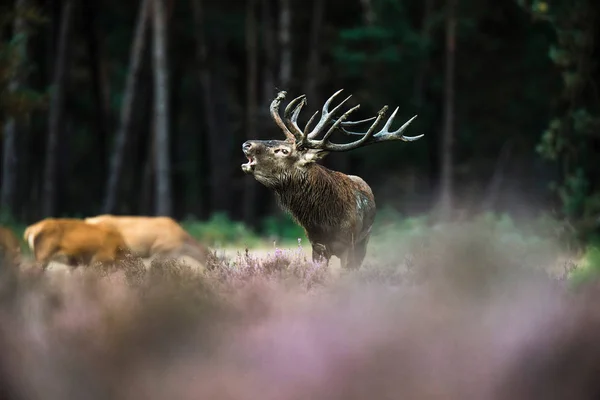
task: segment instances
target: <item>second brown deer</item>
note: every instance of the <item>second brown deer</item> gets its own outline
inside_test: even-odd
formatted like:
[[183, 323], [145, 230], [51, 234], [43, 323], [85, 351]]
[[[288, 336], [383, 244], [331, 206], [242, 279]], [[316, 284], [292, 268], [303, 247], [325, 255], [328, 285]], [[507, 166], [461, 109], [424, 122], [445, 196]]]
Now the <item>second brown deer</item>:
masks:
[[[286, 140], [249, 140], [243, 143], [242, 149], [249, 161], [241, 166], [245, 173], [252, 174], [257, 181], [274, 191], [281, 207], [290, 213], [297, 223], [303, 227], [311, 244], [313, 261], [325, 260], [327, 265], [332, 255], [340, 258], [342, 268], [355, 269], [360, 267], [366, 255], [366, 251], [376, 213], [376, 204], [372, 190], [362, 178], [331, 170], [316, 163], [330, 152], [343, 152], [376, 143], [394, 140], [413, 141], [425, 136], [406, 137], [402, 134], [409, 124], [415, 119], [416, 115], [394, 131], [389, 131], [398, 109], [394, 111], [381, 129], [376, 131], [377, 126], [385, 116], [387, 105], [374, 117], [359, 121], [346, 121], [347, 117], [361, 105], [356, 105], [345, 112], [336, 120], [334, 116], [351, 95], [330, 111], [329, 108], [333, 100], [342, 90], [338, 90], [324, 103], [320, 119], [311, 131], [310, 128], [319, 112], [315, 112], [302, 131], [298, 125], [298, 117], [302, 108], [306, 103], [306, 96], [302, 95], [292, 100], [286, 107], [283, 120], [279, 113], [279, 106], [286, 95], [286, 91], [280, 91], [269, 107], [273, 119], [286, 136]], [[356, 141], [342, 144], [332, 143], [329, 139], [336, 129], [349, 136], [360, 136]], [[348, 131], [346, 127], [374, 121], [365, 133]]]

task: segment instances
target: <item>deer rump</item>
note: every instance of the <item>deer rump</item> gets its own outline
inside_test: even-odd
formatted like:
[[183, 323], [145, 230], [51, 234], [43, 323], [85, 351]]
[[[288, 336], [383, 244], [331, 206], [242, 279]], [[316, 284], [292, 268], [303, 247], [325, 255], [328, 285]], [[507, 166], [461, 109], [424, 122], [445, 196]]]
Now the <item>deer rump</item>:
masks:
[[69, 266], [86, 265], [98, 263], [113, 263], [123, 258], [129, 252], [125, 241], [119, 232], [113, 228], [105, 226], [94, 226], [77, 219], [46, 219], [28, 227], [24, 233], [24, 237], [33, 253], [37, 262], [43, 263], [44, 269], [50, 261], [60, 258], [65, 258], [64, 262]]
[[168, 217], [122, 216], [106, 215], [85, 218], [85, 222], [91, 225], [111, 226], [120, 232], [133, 255], [142, 258], [149, 258], [155, 256], [165, 256], [174, 257], [182, 255], [187, 255], [202, 263], [206, 261], [208, 249], [200, 243], [195, 240], [174, 220]]

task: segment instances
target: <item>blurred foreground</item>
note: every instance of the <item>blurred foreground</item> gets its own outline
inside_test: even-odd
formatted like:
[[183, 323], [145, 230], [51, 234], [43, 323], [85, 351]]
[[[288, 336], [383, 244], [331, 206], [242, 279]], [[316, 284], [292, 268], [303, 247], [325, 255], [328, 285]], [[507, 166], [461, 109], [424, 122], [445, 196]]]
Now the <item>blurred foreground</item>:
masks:
[[597, 339], [600, 335], [600, 291], [592, 278], [586, 285], [569, 286], [567, 264], [557, 255], [522, 240], [509, 241], [493, 230], [471, 224], [457, 224], [437, 229], [414, 241], [373, 244], [370, 260], [357, 272], [333, 272], [313, 263], [300, 250], [276, 251], [260, 259], [249, 253], [230, 258], [212, 256], [203, 270], [178, 262], [156, 261], [147, 266], [133, 259], [113, 270], [79, 268], [71, 272], [56, 270], [42, 274], [35, 268], [4, 266], [0, 284], [0, 386], [5, 399], [217, 399], [370, 399], [374, 398], [515, 399], [588, 399], [600, 395], [600, 346]]

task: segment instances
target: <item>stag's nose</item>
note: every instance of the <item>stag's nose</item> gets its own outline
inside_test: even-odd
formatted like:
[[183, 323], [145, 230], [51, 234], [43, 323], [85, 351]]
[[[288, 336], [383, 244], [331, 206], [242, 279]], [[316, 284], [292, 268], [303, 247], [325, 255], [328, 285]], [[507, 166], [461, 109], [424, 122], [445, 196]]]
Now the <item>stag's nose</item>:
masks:
[[246, 152], [250, 150], [252, 146], [252, 143], [248, 141], [247, 141], [243, 143], [242, 148], [244, 152]]

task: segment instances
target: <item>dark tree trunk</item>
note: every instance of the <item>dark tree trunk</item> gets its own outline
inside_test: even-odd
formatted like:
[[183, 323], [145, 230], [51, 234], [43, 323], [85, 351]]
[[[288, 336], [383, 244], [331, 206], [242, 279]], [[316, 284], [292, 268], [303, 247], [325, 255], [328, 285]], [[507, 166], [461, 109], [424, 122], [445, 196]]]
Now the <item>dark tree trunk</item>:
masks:
[[217, 119], [217, 113], [215, 101], [213, 79], [209, 62], [207, 40], [205, 34], [205, 25], [204, 12], [202, 0], [193, 0], [192, 3], [195, 26], [195, 32], [197, 59], [199, 66], [199, 77], [201, 85], [203, 104], [203, 117], [205, 124], [207, 135], [208, 153], [210, 169], [208, 178], [209, 186], [209, 194], [210, 198], [208, 204], [211, 211], [218, 211], [229, 210], [231, 188], [227, 169], [219, 167], [223, 161], [220, 156], [224, 153], [223, 146], [223, 141], [220, 134]]
[[153, 193], [153, 189], [156, 184], [154, 177], [156, 174], [155, 156], [156, 140], [155, 117], [151, 119], [149, 130], [149, 139], [147, 142], [147, 152], [142, 173], [142, 181], [140, 195], [139, 210], [142, 215], [151, 215], [156, 203], [156, 197]]
[[[4, 126], [3, 135], [2, 176], [0, 194], [0, 204], [2, 211], [14, 216], [17, 211], [16, 206], [20, 151], [19, 140], [19, 133], [23, 131], [23, 122], [27, 119], [20, 116], [9, 116]], [[8, 92], [13, 93], [19, 91], [25, 84], [26, 77], [24, 74], [24, 69], [22, 65], [26, 58], [28, 41], [26, 21], [22, 14], [29, 5], [29, 0], [17, 0], [15, 6], [16, 15], [14, 20], [13, 37], [22, 37], [17, 49], [20, 64], [15, 66], [13, 73], [8, 86]]]
[[97, 26], [97, 6], [95, 2], [91, 1], [83, 1], [82, 5], [84, 13], [84, 26], [87, 45], [89, 66], [91, 74], [92, 91], [94, 100], [95, 118], [94, 128], [98, 139], [100, 156], [98, 161], [101, 171], [107, 171], [107, 156], [109, 153], [108, 147], [109, 137], [108, 133], [109, 129], [109, 111], [107, 99], [105, 76], [102, 72], [103, 58], [101, 53], [100, 42]]
[[134, 107], [136, 98], [138, 83], [143, 64], [144, 48], [145, 48], [149, 17], [149, 0], [141, 0], [133, 41], [130, 54], [129, 67], [120, 115], [120, 124], [115, 136], [115, 140], [106, 189], [105, 199], [103, 207], [103, 213], [109, 213], [113, 212], [116, 206], [120, 184], [123, 173], [123, 166], [126, 155], [127, 142], [131, 133]]
[[308, 100], [315, 104], [319, 104], [319, 100], [317, 97], [319, 83], [320, 54], [321, 48], [320, 44], [321, 40], [325, 3], [320, 0], [313, 0], [312, 21], [310, 38], [308, 62], [306, 72], [306, 85], [305, 92]]
[[271, 12], [271, 8], [268, 0], [261, 0], [261, 32], [265, 61], [262, 69], [263, 75], [263, 106], [256, 110], [261, 117], [261, 121], [266, 122], [266, 126], [270, 126], [272, 122], [267, 106], [276, 94], [275, 78], [277, 49], [275, 40], [274, 23]]
[[153, 0], [152, 5], [153, 13], [153, 60], [154, 82], [155, 91], [154, 96], [155, 134], [156, 186], [155, 211], [156, 215], [170, 216], [172, 212], [171, 183], [170, 143], [169, 120], [169, 84], [168, 71], [166, 11], [163, 0]]
[[367, 26], [371, 26], [375, 23], [376, 19], [376, 15], [372, 2], [372, 0], [360, 0], [363, 8], [363, 19], [365, 22]]
[[[247, 0], [246, 23], [246, 55], [247, 59], [246, 94], [246, 134], [248, 139], [256, 139], [256, 121], [258, 70], [257, 39], [256, 8], [257, 0]], [[256, 221], [256, 212], [257, 186], [255, 181], [250, 179], [246, 179], [245, 184], [243, 207], [243, 211], [244, 221], [250, 225], [254, 225]]]
[[45, 216], [53, 216], [56, 210], [56, 198], [58, 153], [60, 138], [60, 132], [63, 128], [64, 98], [67, 76], [66, 72], [67, 68], [70, 40], [70, 35], [73, 3], [72, 0], [66, 0], [63, 5], [60, 22], [60, 30], [58, 40], [56, 63], [54, 69], [53, 88], [50, 106], [48, 126], [48, 133], [46, 151], [46, 158], [43, 183], [44, 187], [43, 192], [43, 203], [42, 214]]
[[[415, 106], [418, 108], [422, 106], [424, 101], [427, 78], [429, 71], [429, 67], [430, 59], [429, 54], [423, 54], [423, 57], [420, 62], [420, 66], [414, 84], [414, 94], [413, 94]], [[431, 38], [431, 16], [432, 18], [434, 0], [423, 0], [423, 17], [421, 23], [421, 40], [428, 42]]]
[[501, 193], [502, 184], [503, 184], [508, 162], [510, 158], [513, 145], [513, 140], [508, 139], [503, 145], [494, 167], [494, 171], [489, 183], [485, 198], [480, 208], [480, 211], [494, 210], [496, 206]]
[[291, 0], [280, 0], [279, 25], [280, 66], [279, 79], [280, 88], [283, 90], [288, 90], [291, 83], [292, 73], [292, 59], [291, 36]]
[[453, 154], [454, 132], [454, 100], [456, 33], [456, 0], [447, 0], [446, 31], [445, 77], [444, 100], [444, 108], [443, 127], [441, 141], [441, 159], [440, 205], [440, 218], [447, 219], [451, 217], [453, 206]]

